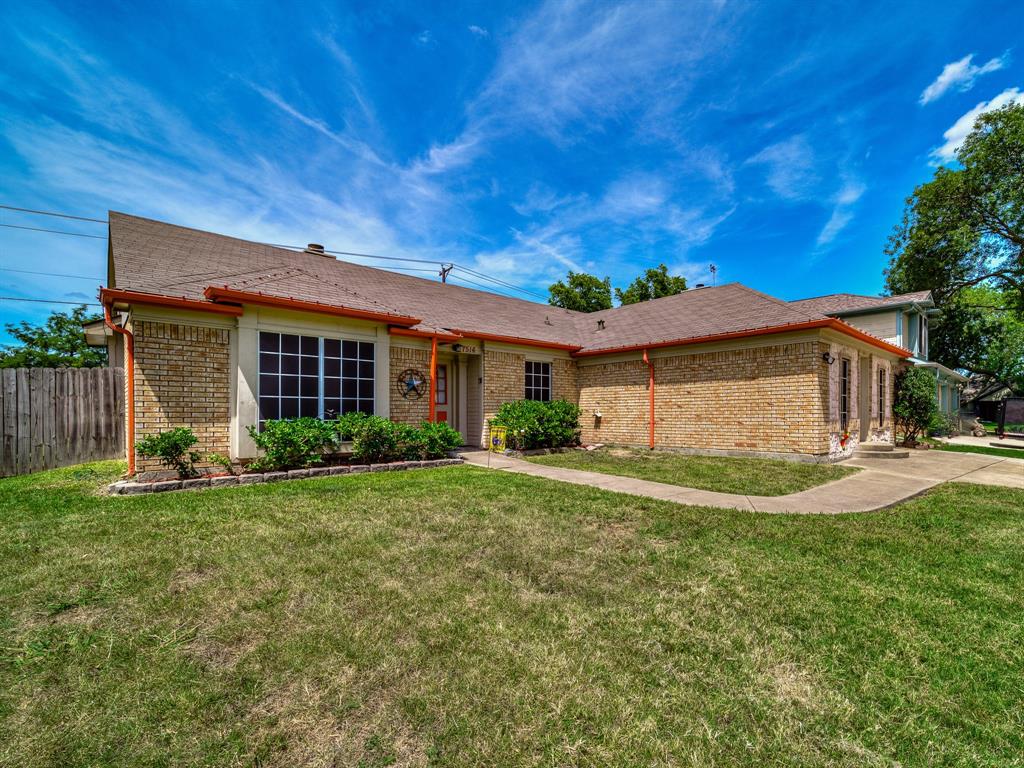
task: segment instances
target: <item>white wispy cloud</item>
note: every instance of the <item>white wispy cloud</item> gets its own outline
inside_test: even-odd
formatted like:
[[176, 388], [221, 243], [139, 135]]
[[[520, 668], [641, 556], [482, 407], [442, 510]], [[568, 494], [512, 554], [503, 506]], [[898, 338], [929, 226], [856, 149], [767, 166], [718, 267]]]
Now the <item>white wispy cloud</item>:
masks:
[[1024, 94], [1017, 88], [1008, 88], [987, 102], [981, 102], [964, 114], [948, 129], [943, 133], [944, 143], [931, 152], [933, 165], [955, 160], [956, 154], [964, 140], [971, 131], [978, 117], [984, 113], [998, 109], [1009, 104], [1024, 104]]
[[816, 169], [814, 152], [806, 135], [800, 134], [768, 146], [749, 158], [746, 163], [752, 165], [763, 165], [766, 170], [766, 184], [780, 197], [790, 200], [802, 199], [812, 194], [820, 179]]
[[834, 197], [834, 205], [830, 217], [816, 239], [816, 248], [821, 249], [831, 244], [854, 218], [853, 206], [864, 194], [866, 188], [858, 179], [847, 179]]
[[488, 37], [490, 33], [486, 28], [476, 25], [469, 25], [468, 30], [473, 34], [479, 37]]
[[1005, 68], [1010, 55], [1006, 52], [1002, 56], [994, 58], [979, 66], [972, 63], [974, 54], [970, 54], [957, 61], [946, 64], [941, 72], [933, 82], [926, 87], [919, 97], [919, 104], [925, 105], [938, 99], [953, 88], [964, 93], [971, 89], [978, 77]]

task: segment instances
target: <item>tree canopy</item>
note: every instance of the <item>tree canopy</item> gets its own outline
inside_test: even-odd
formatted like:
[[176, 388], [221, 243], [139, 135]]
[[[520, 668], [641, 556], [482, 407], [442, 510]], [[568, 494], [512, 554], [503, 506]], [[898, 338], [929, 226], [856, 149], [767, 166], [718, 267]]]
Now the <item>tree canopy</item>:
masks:
[[1024, 390], [1020, 369], [1019, 329], [1024, 320], [1024, 105], [1012, 105], [981, 115], [956, 155], [959, 167], [939, 167], [932, 180], [917, 187], [907, 200], [903, 217], [891, 236], [886, 251], [891, 259], [886, 273], [888, 289], [895, 294], [929, 289], [943, 313], [931, 335], [932, 358], [948, 366], [982, 374], [1019, 392]]
[[602, 280], [593, 275], [569, 271], [565, 281], [560, 281], [549, 286], [549, 305], [582, 312], [592, 312], [612, 308], [612, 296], [610, 278], [606, 277]]
[[635, 279], [625, 290], [615, 289], [616, 299], [623, 305], [632, 304], [677, 294], [686, 290], [687, 286], [685, 278], [681, 276], [670, 276], [666, 264], [661, 264], [656, 268], [649, 268], [640, 276]]
[[82, 325], [97, 318], [89, 313], [85, 305], [81, 305], [68, 312], [53, 312], [42, 325], [33, 325], [26, 321], [5, 324], [7, 332], [18, 341], [21, 345], [9, 345], [0, 349], [0, 368], [33, 367], [100, 367], [107, 363], [107, 349], [88, 347]]

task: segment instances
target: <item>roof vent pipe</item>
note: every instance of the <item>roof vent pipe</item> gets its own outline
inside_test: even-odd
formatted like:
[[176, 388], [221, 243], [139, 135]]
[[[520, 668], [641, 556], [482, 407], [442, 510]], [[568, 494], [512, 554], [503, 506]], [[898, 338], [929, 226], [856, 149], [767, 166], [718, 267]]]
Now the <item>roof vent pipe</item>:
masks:
[[309, 243], [305, 249], [305, 252], [316, 255], [326, 256], [324, 245], [317, 243]]
[[598, 330], [603, 330], [605, 327], [605, 320], [601, 319], [597, 320], [597, 326]]

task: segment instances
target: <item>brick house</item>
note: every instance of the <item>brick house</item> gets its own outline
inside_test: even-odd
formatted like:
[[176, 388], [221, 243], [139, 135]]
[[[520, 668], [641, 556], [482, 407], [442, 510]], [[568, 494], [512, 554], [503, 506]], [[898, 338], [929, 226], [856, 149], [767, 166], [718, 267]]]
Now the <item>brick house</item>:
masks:
[[911, 354], [909, 361], [912, 365], [926, 369], [934, 376], [936, 405], [955, 425], [959, 427], [960, 393], [969, 378], [929, 359], [929, 320], [939, 314], [929, 290], [886, 297], [878, 297], [849, 294], [834, 294], [791, 302], [794, 306], [840, 319], [875, 336], [908, 350]]
[[268, 419], [363, 410], [413, 424], [428, 419], [448, 421], [469, 445], [483, 445], [489, 420], [502, 402], [525, 398], [570, 400], [581, 405], [583, 440], [707, 453], [762, 455], [831, 461], [850, 455], [859, 441], [891, 441], [890, 406], [893, 370], [911, 351], [825, 313], [782, 301], [736, 283], [696, 289], [653, 301], [587, 314], [339, 261], [315, 245], [299, 252], [113, 212], [109, 213], [108, 280], [100, 295], [108, 321], [97, 343], [108, 343], [113, 364], [126, 366], [130, 424], [129, 459], [136, 470], [155, 469], [155, 463], [133, 455], [137, 439], [176, 426], [190, 426], [200, 438], [200, 449], [244, 459], [256, 455], [247, 428]]

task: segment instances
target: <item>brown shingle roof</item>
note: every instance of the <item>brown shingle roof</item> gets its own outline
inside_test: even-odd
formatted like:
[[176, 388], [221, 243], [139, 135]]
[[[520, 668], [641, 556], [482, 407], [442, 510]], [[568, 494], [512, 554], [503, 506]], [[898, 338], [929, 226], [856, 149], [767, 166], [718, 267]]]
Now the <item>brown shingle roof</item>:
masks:
[[262, 244], [110, 211], [111, 288], [210, 303], [203, 292], [213, 287], [366, 312], [422, 319], [416, 328], [433, 332], [456, 329], [466, 333], [568, 346], [590, 353], [761, 330], [826, 320], [822, 312], [806, 302], [784, 302], [736, 283], [692, 290], [673, 296], [588, 314], [369, 267], [315, 254]]
[[789, 302], [793, 306], [827, 315], [840, 315], [846, 313], [853, 313], [880, 309], [913, 303], [931, 304], [932, 300], [930, 290], [885, 297], [870, 296], [842, 293], [811, 298]]

